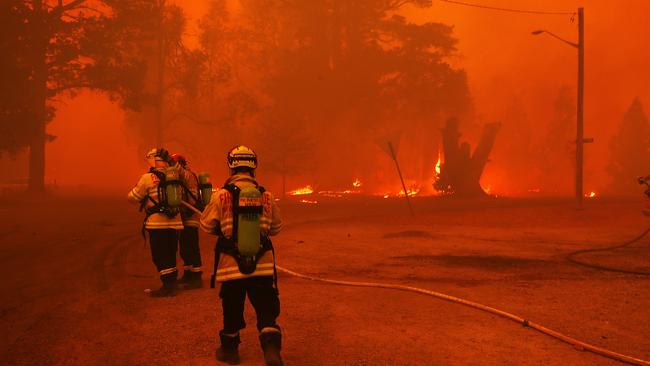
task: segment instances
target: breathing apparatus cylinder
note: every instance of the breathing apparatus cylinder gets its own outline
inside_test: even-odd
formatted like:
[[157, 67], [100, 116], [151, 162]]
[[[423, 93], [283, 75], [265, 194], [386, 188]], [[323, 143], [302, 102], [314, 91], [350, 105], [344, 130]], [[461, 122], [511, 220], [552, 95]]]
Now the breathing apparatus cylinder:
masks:
[[165, 192], [167, 201], [167, 205], [172, 208], [178, 208], [181, 206], [181, 202], [183, 198], [183, 191], [180, 179], [179, 169], [175, 166], [174, 167], [170, 167], [165, 170]]
[[239, 253], [244, 257], [252, 258], [260, 251], [260, 219], [262, 212], [262, 195], [259, 190], [253, 187], [244, 187], [239, 194], [239, 206], [240, 212], [238, 216], [237, 245]]
[[202, 172], [198, 174], [200, 194], [200, 199], [204, 205], [209, 204], [212, 194], [212, 186], [209, 174], [206, 172]]

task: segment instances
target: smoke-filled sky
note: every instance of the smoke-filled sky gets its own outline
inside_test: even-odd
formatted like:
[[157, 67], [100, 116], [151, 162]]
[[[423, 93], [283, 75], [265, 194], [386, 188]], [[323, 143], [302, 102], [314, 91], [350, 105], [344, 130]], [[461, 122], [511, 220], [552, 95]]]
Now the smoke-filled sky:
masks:
[[[523, 115], [533, 126], [542, 125], [550, 118], [560, 89], [568, 86], [571, 95], [575, 96], [577, 76], [577, 51], [546, 35], [532, 36], [531, 30], [546, 29], [572, 41], [577, 41], [577, 22], [572, 22], [569, 15], [531, 15], [499, 12], [460, 6], [434, 0], [429, 9], [407, 7], [402, 12], [412, 22], [438, 22], [454, 26], [454, 35], [458, 40], [458, 54], [453, 60], [454, 66], [467, 70], [476, 123], [500, 121], [504, 124], [481, 184], [503, 194], [535, 188], [524, 166], [505, 166], [500, 158], [515, 137], [507, 132]], [[585, 6], [585, 69], [586, 81], [585, 104], [585, 136], [594, 138], [596, 143], [586, 146], [585, 191], [601, 191], [607, 184], [606, 168], [609, 141], [628, 106], [637, 95], [647, 106], [650, 102], [650, 56], [647, 17], [650, 12], [650, 2], [643, 0], [606, 1], [526, 0], [474, 0], [485, 5], [530, 9], [571, 11], [580, 6]], [[84, 185], [92, 187], [128, 189], [147, 166], [138, 154], [136, 144], [128, 139], [124, 130], [122, 111], [101, 96], [86, 92], [72, 100], [63, 100], [56, 119], [48, 126], [48, 132], [59, 137], [48, 145], [47, 182], [56, 180], [59, 185]], [[197, 28], [193, 23], [207, 11], [207, 1], [176, 1], [186, 10], [190, 21], [186, 43], [192, 44]], [[565, 166], [563, 174], [566, 179], [562, 192], [569, 193], [573, 183], [572, 166]], [[221, 164], [226, 152], [216, 148], [212, 155]], [[212, 172], [220, 182], [227, 170]], [[377, 148], [377, 159], [387, 159]], [[575, 135], [575, 124], [570, 129]]]

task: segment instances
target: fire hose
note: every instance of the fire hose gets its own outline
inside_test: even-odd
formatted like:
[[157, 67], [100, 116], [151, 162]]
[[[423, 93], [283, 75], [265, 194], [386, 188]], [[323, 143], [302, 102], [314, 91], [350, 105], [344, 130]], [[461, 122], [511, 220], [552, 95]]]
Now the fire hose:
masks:
[[[588, 351], [598, 355], [633, 365], [644, 366], [650, 366], [650, 361], [640, 359], [608, 350], [576, 339], [511, 313], [478, 303], [438, 292], [415, 287], [395, 284], [364, 282], [335, 280], [311, 276], [292, 271], [280, 266], [276, 266], [278, 271], [295, 277], [313, 281], [345, 286], [377, 288], [391, 289], [412, 292], [427, 295], [487, 312], [513, 321], [526, 327], [534, 329], [542, 333], [567, 343], [582, 351]], [[183, 201], [184, 205], [198, 213], [202, 213], [197, 209]], [[650, 228], [641, 235], [632, 242], [635, 242], [650, 232]], [[627, 246], [632, 243], [626, 243]]]
[[572, 263], [582, 266], [594, 269], [615, 272], [630, 274], [650, 276], [650, 272], [644, 271], [638, 271], [606, 266], [592, 263], [581, 260], [577, 258], [580, 254], [614, 250], [628, 246], [640, 240], [650, 232], [650, 227], [636, 237], [626, 242], [612, 246], [601, 248], [584, 249], [572, 252], [566, 255], [566, 259]]
[[633, 365], [646, 366], [650, 366], [650, 361], [644, 360], [618, 353], [586, 343], [568, 336], [539, 324], [508, 312], [475, 302], [429, 290], [409, 286], [393, 284], [334, 280], [305, 275], [277, 266], [279, 271], [299, 278], [338, 285], [359, 287], [382, 288], [406, 291], [427, 295], [480, 310], [506, 318], [522, 325], [528, 327], [572, 345], [577, 349], [583, 351], [589, 351], [595, 354]]

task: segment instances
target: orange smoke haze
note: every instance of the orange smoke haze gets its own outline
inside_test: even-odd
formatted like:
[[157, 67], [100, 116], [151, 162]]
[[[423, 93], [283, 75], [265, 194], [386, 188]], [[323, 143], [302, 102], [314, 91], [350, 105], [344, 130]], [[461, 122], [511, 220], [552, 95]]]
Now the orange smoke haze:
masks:
[[[506, 13], [461, 6], [435, 1], [429, 9], [405, 7], [402, 12], [413, 22], [437, 22], [454, 25], [454, 35], [458, 40], [459, 55], [452, 62], [467, 71], [474, 112], [474, 121], [461, 120], [461, 130], [474, 147], [477, 134], [469, 129], [489, 122], [501, 121], [503, 125], [482, 181], [484, 189], [489, 186], [493, 194], [522, 194], [537, 189], [524, 166], [511, 167], [504, 162], [505, 150], [518, 137], [509, 133], [511, 125], [522, 122], [512, 117], [513, 104], [518, 100], [520, 112], [537, 130], [542, 131], [553, 114], [554, 103], [560, 89], [565, 85], [575, 96], [577, 65], [576, 50], [546, 35], [532, 36], [531, 31], [544, 28], [572, 41], [577, 40], [577, 24], [565, 15], [533, 15]], [[647, 46], [647, 16], [650, 12], [650, 2], [644, 0], [610, 1], [473, 0], [486, 5], [532, 9], [572, 11], [581, 6], [585, 6], [585, 81], [585, 136], [594, 138], [596, 143], [585, 146], [585, 192], [601, 192], [609, 182], [606, 170], [609, 141], [625, 111], [635, 97], [650, 106], [650, 51]], [[124, 131], [123, 112], [101, 96], [87, 92], [61, 106], [55, 119], [48, 127], [48, 132], [59, 137], [53, 142], [48, 144], [46, 182], [60, 185], [95, 187], [99, 189], [117, 189], [126, 192], [146, 166], [134, 142], [130, 142]], [[225, 179], [224, 156], [229, 146], [213, 146], [213, 151], [202, 151], [201, 157], [194, 158], [196, 170], [210, 170], [216, 183]], [[208, 9], [208, 1], [176, 1], [189, 13], [187, 44], [196, 44], [197, 21]], [[570, 195], [573, 185], [573, 156], [569, 154], [567, 166], [549, 174], [559, 174], [566, 177], [566, 184], [558, 189], [558, 193]], [[400, 184], [388, 157], [376, 149], [376, 160], [382, 160], [386, 170], [375, 176], [395, 180], [393, 188], [399, 191]], [[314, 183], [306, 176], [286, 186], [288, 190]], [[272, 180], [271, 188], [279, 191], [279, 181], [274, 177], [264, 177], [267, 181]], [[406, 176], [410, 170], [408, 161], [403, 161]], [[432, 181], [438, 153], [431, 168]], [[366, 177], [361, 177], [365, 185], [372, 186]], [[341, 180], [349, 183], [354, 176]], [[575, 124], [570, 129], [575, 136]], [[193, 131], [178, 131], [190, 135]], [[573, 141], [563, 141], [568, 147]]]

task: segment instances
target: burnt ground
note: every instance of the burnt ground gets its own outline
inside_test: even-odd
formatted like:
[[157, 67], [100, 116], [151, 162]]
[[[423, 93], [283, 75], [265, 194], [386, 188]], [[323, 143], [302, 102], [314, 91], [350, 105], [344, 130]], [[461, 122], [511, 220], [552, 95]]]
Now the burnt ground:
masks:
[[[442, 292], [508, 311], [590, 343], [639, 358], [650, 359], [650, 277], [602, 271], [573, 265], [565, 256], [575, 250], [608, 246], [630, 239], [650, 226], [650, 220], [640, 215], [641, 201], [588, 201], [584, 210], [576, 210], [570, 201], [494, 199], [473, 202], [428, 198], [415, 198], [416, 218], [410, 216], [402, 201], [359, 197], [310, 205], [280, 201], [287, 227], [275, 241], [278, 264], [298, 272], [334, 279], [402, 284]], [[0, 308], [0, 364], [9, 365], [215, 365], [214, 352], [221, 323], [217, 292], [207, 288], [181, 293], [175, 298], [151, 299], [142, 292], [145, 288], [158, 286], [155, 270], [139, 232], [142, 216], [120, 197], [62, 197], [20, 202], [17, 197], [0, 198], [0, 261], [3, 271]], [[497, 316], [423, 295], [386, 289], [342, 287], [279, 275], [282, 309], [279, 322], [285, 334], [283, 354], [287, 365], [616, 365], [620, 363], [587, 353]], [[608, 252], [585, 253], [580, 259], [621, 268], [650, 272], [650, 236], [628, 247]], [[261, 365], [261, 353], [256, 337], [254, 314], [247, 304], [247, 328], [242, 333], [242, 365]], [[203, 235], [201, 243], [205, 266], [211, 270], [213, 238]]]

